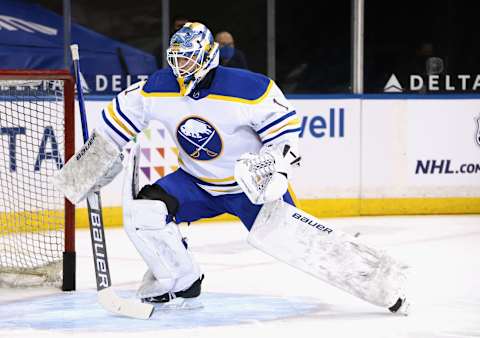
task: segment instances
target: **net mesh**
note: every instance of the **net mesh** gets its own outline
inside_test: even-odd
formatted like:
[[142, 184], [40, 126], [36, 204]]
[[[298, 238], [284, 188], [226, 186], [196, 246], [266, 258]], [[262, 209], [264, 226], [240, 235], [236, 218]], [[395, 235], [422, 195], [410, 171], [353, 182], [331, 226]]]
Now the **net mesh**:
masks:
[[55, 190], [50, 181], [53, 173], [62, 167], [65, 143], [64, 126], [64, 99], [63, 90], [64, 82], [60, 80], [35, 80], [27, 81], [0, 80], [0, 285], [18, 286], [50, 284], [60, 286], [62, 277], [62, 255], [64, 248], [64, 235], [65, 213], [63, 196]]

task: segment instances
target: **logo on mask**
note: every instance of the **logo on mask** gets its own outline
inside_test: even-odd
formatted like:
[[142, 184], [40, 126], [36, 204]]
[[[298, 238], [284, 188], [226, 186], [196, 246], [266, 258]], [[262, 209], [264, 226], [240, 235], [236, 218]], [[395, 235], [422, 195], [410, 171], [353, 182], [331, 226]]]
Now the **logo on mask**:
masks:
[[182, 28], [172, 37], [171, 42], [172, 45], [176, 44], [183, 47], [184, 48], [193, 48], [193, 43], [195, 38], [201, 38], [202, 34], [202, 32], [196, 32], [192, 30], [189, 28]]
[[222, 141], [217, 131], [210, 123], [203, 119], [198, 117], [188, 117], [179, 124], [176, 134], [178, 142], [184, 151], [192, 158], [196, 160], [211, 160], [219, 156], [222, 150]]

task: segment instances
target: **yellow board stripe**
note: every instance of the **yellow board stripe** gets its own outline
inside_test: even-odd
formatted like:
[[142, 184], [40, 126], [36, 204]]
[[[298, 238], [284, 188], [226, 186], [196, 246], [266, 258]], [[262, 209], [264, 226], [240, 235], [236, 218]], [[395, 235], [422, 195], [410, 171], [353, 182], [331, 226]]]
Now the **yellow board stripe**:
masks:
[[356, 216], [360, 216], [360, 199], [350, 199], [344, 198], [346, 199], [304, 199], [300, 200], [301, 205], [301, 209], [317, 217], [341, 217]]
[[113, 104], [111, 103], [109, 103], [107, 107], [107, 109], [111, 118], [128, 134], [133, 137], [133, 136], [137, 135], [136, 134], [129, 130], [125, 125], [116, 115], [113, 109]]
[[271, 131], [264, 135], [264, 136], [273, 134], [287, 126], [291, 125], [295, 125], [295, 124], [299, 125], [300, 124], [300, 120], [297, 118], [296, 118], [292, 120]]
[[140, 92], [142, 96], [147, 97], [180, 97], [184, 96], [180, 93], [172, 92], [152, 92], [148, 93], [142, 90], [141, 92]]
[[213, 94], [209, 94], [206, 98], [217, 100], [227, 101], [234, 102], [250, 104], [257, 104], [264, 100], [267, 96], [272, 88], [273, 82], [271, 79], [270, 82], [266, 90], [263, 95], [256, 99], [251, 100], [247, 99], [240, 98], [228, 96], [219, 95]]
[[48, 210], [34, 211], [0, 212], [0, 237], [15, 233], [26, 233], [30, 232], [33, 233], [51, 231], [62, 231], [64, 227], [65, 214], [63, 210], [54, 210], [46, 209]]
[[360, 211], [361, 215], [375, 215], [380, 213], [386, 215], [401, 215], [424, 214], [480, 214], [480, 198], [390, 198], [386, 199], [364, 199], [360, 200]]
[[[359, 199], [355, 198], [349, 199], [303, 199], [299, 201], [302, 209], [311, 214], [317, 217], [339, 217], [377, 215], [404, 215], [427, 214], [480, 214], [480, 197], [472, 198], [394, 198], [372, 199]], [[103, 207], [103, 214], [104, 222], [106, 226], [122, 226], [122, 211], [121, 207]], [[76, 228], [88, 228], [88, 216], [86, 208], [77, 209], [76, 216]], [[238, 218], [228, 215], [223, 215], [207, 220], [202, 220], [199, 222], [212, 222], [238, 220]], [[293, 200], [297, 203], [296, 199]]]

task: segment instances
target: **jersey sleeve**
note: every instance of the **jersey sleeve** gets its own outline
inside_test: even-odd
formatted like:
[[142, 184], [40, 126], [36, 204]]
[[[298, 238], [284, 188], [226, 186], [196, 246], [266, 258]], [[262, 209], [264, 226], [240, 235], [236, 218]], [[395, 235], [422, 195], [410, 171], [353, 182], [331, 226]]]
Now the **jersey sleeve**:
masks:
[[114, 142], [120, 149], [147, 126], [148, 122], [145, 117], [145, 111], [144, 100], [140, 93], [145, 81], [141, 81], [130, 86], [119, 94], [105, 106], [101, 113], [101, 123], [97, 130]]
[[287, 143], [296, 148], [298, 147], [298, 139], [301, 128], [298, 116], [294, 108], [286, 98], [276, 84], [271, 80], [264, 97], [259, 103], [252, 105], [250, 113], [250, 124], [257, 134], [264, 145]]

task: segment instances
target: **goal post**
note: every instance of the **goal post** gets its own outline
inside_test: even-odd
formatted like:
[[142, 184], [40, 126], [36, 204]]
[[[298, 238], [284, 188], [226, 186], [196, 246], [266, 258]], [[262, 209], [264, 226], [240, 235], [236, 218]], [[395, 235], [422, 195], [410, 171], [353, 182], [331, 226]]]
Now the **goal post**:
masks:
[[65, 291], [75, 290], [75, 207], [60, 192], [56, 191], [51, 182], [51, 177], [75, 152], [74, 117], [74, 79], [67, 70], [0, 70], [0, 286], [21, 286], [52, 285], [60, 287]]

